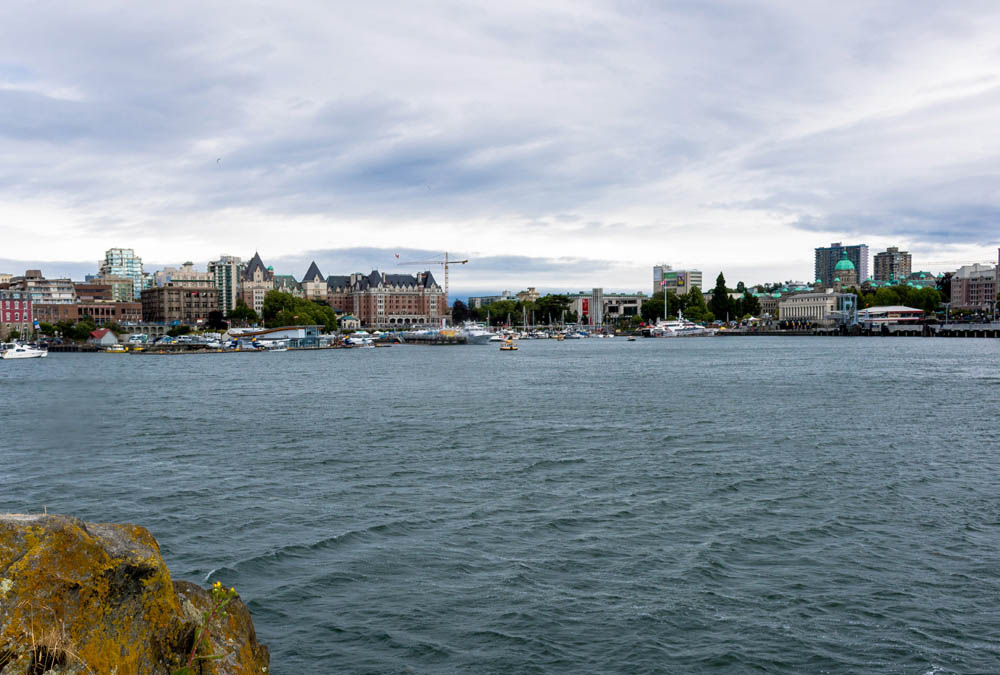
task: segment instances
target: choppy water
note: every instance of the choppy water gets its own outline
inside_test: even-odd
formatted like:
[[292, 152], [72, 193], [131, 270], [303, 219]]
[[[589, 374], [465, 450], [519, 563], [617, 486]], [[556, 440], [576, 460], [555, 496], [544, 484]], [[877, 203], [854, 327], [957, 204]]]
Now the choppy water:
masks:
[[271, 647], [273, 673], [690, 673], [713, 672], [941, 673], [1000, 672], [1000, 340], [749, 338], [696, 340], [525, 342], [517, 354], [501, 354], [494, 346], [188, 356], [52, 355], [44, 361], [0, 362], [0, 510], [64, 512], [97, 521], [132, 521], [152, 530], [175, 577], [236, 585], [251, 608], [260, 638]]

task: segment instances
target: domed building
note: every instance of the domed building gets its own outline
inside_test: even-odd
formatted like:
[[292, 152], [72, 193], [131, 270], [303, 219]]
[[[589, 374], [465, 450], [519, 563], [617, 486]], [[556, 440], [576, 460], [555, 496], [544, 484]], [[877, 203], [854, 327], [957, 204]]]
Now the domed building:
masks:
[[844, 288], [858, 287], [858, 274], [854, 264], [848, 257], [847, 251], [845, 250], [840, 261], [838, 261], [834, 269], [834, 273], [835, 277], [834, 282], [835, 287], [839, 289]]

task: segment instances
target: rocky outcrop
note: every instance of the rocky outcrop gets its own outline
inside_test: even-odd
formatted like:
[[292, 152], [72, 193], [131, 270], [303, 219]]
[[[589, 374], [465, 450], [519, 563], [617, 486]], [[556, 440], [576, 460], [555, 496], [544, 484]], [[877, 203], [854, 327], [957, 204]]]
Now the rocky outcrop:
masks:
[[[145, 528], [127, 524], [96, 524], [65, 516], [0, 514], [0, 675], [40, 675], [48, 671], [67, 674], [168, 675], [184, 666], [211, 600], [210, 593], [192, 583], [172, 581], [154, 538]], [[209, 631], [210, 653], [220, 659], [200, 660], [192, 672], [219, 675], [269, 673], [268, 648], [258, 643], [248, 610], [238, 598], [226, 607], [226, 615], [213, 620]]]

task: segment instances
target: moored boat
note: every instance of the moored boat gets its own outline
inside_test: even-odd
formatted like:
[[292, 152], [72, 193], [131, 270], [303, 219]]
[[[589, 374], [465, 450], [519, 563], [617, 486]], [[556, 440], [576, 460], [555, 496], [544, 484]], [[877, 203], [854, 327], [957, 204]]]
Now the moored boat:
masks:
[[0, 346], [0, 358], [5, 360], [35, 358], [41, 358], [46, 357], [48, 353], [46, 349], [42, 349], [21, 343], [16, 342], [12, 343], [5, 343]]

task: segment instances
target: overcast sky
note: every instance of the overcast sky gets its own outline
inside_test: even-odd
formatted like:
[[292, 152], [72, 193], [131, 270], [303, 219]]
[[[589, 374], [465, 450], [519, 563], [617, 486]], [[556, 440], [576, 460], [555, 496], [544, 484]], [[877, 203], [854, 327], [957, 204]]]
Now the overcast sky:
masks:
[[712, 280], [721, 268], [734, 283], [813, 277], [812, 248], [839, 241], [910, 249], [916, 268], [942, 272], [963, 263], [994, 261], [1000, 234], [1000, 4], [990, 1], [723, 1], [369, 2], [252, 2], [86, 3], [10, 0], [0, 28], [0, 271], [19, 273], [30, 262], [51, 276], [91, 271], [109, 246], [133, 247], [151, 267], [260, 251], [266, 263], [299, 278], [314, 256], [325, 275], [393, 268], [396, 250], [421, 259], [448, 250], [472, 261], [452, 274], [453, 288], [649, 288], [653, 263], [698, 267]]

